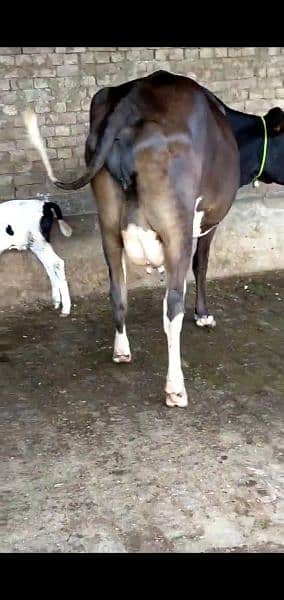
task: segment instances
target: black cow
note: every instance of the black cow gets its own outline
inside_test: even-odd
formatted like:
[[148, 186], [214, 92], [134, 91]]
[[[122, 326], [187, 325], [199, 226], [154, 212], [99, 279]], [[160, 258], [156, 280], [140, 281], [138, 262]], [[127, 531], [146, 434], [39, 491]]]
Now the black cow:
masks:
[[96, 198], [104, 252], [109, 269], [111, 298], [116, 328], [113, 361], [118, 362], [130, 362], [131, 356], [125, 325], [127, 298], [124, 253], [137, 265], [160, 267], [164, 264], [167, 275], [167, 287], [163, 308], [164, 330], [167, 337], [169, 358], [166, 385], [166, 405], [186, 407], [187, 401], [180, 355], [180, 336], [183, 320], [187, 273], [190, 263], [193, 238], [198, 239], [193, 261], [193, 269], [197, 287], [195, 311], [196, 323], [201, 326], [214, 326], [215, 322], [206, 305], [206, 275], [210, 245], [217, 227], [230, 209], [239, 187], [255, 180], [284, 184], [284, 112], [278, 108], [272, 108], [263, 118], [230, 109], [209, 91], [187, 77], [160, 71], [117, 86], [102, 89], [93, 97], [90, 110], [90, 127], [85, 150], [87, 169], [82, 177], [69, 183], [60, 182], [54, 175], [41, 139], [34, 114], [26, 114], [26, 123], [31, 138], [40, 153], [50, 178], [57, 187], [66, 190], [78, 189], [90, 182]]

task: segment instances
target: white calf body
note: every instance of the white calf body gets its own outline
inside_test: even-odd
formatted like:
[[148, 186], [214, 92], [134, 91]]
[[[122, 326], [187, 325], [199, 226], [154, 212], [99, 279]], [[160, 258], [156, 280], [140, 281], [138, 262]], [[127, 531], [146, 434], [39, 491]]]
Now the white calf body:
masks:
[[[50, 281], [52, 289], [52, 296], [54, 307], [58, 309], [61, 303], [62, 307], [61, 315], [66, 316], [70, 314], [71, 304], [69, 290], [65, 275], [65, 270], [64, 261], [54, 251], [49, 241], [47, 241], [52, 225], [53, 209], [56, 214], [61, 232], [66, 236], [70, 236], [72, 232], [71, 228], [62, 218], [61, 210], [58, 206], [43, 199], [32, 199], [30, 200], [11, 200], [0, 204], [0, 254], [6, 250], [31, 251], [35, 254], [42, 264], [46, 271]], [[47, 231], [43, 234], [41, 228], [41, 221], [46, 208], [49, 215], [52, 215]]]

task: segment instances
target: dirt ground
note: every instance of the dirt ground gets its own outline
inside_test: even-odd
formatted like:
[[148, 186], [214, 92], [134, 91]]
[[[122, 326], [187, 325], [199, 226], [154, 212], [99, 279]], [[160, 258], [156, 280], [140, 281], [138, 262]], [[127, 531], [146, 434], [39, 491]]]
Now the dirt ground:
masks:
[[284, 362], [284, 273], [277, 273], [259, 277], [210, 282], [209, 287], [210, 307], [218, 323], [214, 331], [198, 330], [192, 320], [194, 287], [190, 286], [182, 337], [183, 366], [189, 398], [188, 409], [170, 409], [165, 406], [163, 393], [167, 364], [166, 340], [162, 328], [162, 289], [135, 290], [129, 293], [128, 332], [134, 361], [130, 364], [114, 365], [111, 360], [114, 331], [108, 299], [102, 295], [78, 301], [69, 319], [62, 319], [48, 306], [0, 311], [1, 453], [1, 552], [284, 552], [283, 438]]

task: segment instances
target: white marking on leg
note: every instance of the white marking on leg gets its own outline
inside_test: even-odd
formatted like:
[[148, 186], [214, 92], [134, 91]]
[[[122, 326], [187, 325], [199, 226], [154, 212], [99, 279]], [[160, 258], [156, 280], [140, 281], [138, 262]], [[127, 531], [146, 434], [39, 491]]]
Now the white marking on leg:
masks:
[[125, 283], [126, 285], [127, 275], [126, 265], [125, 256], [125, 252], [123, 249], [122, 254], [122, 267], [124, 278]]
[[212, 230], [217, 227], [218, 224], [214, 225], [204, 232], [201, 231], [201, 223], [204, 215], [204, 211], [203, 210], [197, 211], [198, 207], [203, 198], [201, 195], [200, 197], [198, 197], [195, 203], [194, 211], [193, 226], [193, 238], [198, 238], [206, 235]]
[[[164, 330], [167, 337], [168, 347], [168, 370], [165, 390], [166, 392], [166, 402], [167, 406], [171, 407], [175, 406], [186, 407], [188, 403], [186, 390], [185, 390], [183, 373], [181, 366], [180, 337], [184, 315], [184, 313], [179, 313], [171, 322], [167, 315], [167, 300], [168, 292], [166, 292], [163, 304], [163, 320]], [[186, 280], [184, 283], [184, 297], [186, 290]]]
[[122, 334], [116, 330], [114, 344], [113, 361], [117, 363], [126, 362], [131, 362], [131, 355], [129, 341], [127, 336], [126, 329], [125, 325], [124, 325]]

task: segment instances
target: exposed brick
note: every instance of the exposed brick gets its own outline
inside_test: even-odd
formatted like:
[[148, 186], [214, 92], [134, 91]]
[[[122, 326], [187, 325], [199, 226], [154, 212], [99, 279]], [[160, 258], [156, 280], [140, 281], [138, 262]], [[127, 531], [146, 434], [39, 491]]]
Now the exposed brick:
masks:
[[215, 51], [215, 56], [221, 58], [227, 57], [228, 55], [228, 49], [225, 47], [217, 47], [213, 50]]
[[262, 66], [260, 67], [256, 66], [254, 70], [254, 75], [259, 78], [266, 78], [267, 74], [267, 68], [266, 66]]
[[8, 186], [12, 184], [13, 182], [13, 177], [10, 175], [0, 175], [0, 186]]
[[241, 48], [241, 55], [244, 56], [254, 56], [255, 54], [255, 48], [253, 47], [245, 47]]
[[54, 112], [59, 113], [60, 113], [66, 112], [66, 103], [64, 102], [56, 102], [53, 106], [53, 108]]
[[20, 89], [25, 90], [33, 88], [33, 79], [29, 78], [25, 78], [23, 79], [12, 79], [11, 82], [11, 88], [12, 90], [16, 90]]
[[63, 55], [62, 55], [55, 53], [51, 55], [48, 55], [49, 60], [50, 64], [56, 66], [63, 65], [64, 63], [64, 59]]
[[84, 124], [78, 124], [70, 127], [71, 131], [71, 135], [78, 135], [85, 134], [86, 132], [86, 125]]
[[82, 85], [87, 87], [92, 86], [97, 86], [97, 84], [96, 79], [94, 75], [85, 75], [83, 76], [82, 77]]
[[262, 98], [263, 96], [263, 92], [260, 90], [249, 90], [249, 99], [254, 100], [258, 100]]
[[77, 65], [64, 65], [62, 66], [58, 66], [56, 70], [57, 70], [57, 75], [60, 77], [64, 77], [77, 75], [79, 72], [79, 66]]
[[89, 111], [83, 111], [81, 112], [76, 114], [76, 117], [77, 123], [89, 123]]
[[[166, 61], [168, 58], [168, 48], [160, 48], [162, 49], [155, 50], [155, 59], [158, 61]], [[136, 55], [134, 50], [133, 53], [134, 53], [134, 57], [129, 59], [134, 60], [138, 60], [139, 58], [139, 52], [137, 51]], [[127, 59], [130, 53], [128, 51], [127, 54]]]
[[21, 66], [32, 65], [33, 63], [33, 57], [31, 56], [23, 55], [19, 55], [15, 57], [15, 63], [17, 66]]
[[[14, 56], [1, 56], [0, 54], [0, 65], [14, 65], [16, 64]], [[18, 58], [17, 56], [16, 58]]]
[[43, 191], [43, 184], [41, 183], [39, 184], [25, 185], [17, 187], [15, 191], [16, 191], [16, 198], [32, 198], [36, 197], [38, 193], [42, 193]]
[[200, 50], [200, 58], [210, 58], [214, 57], [214, 48], [208, 47], [201, 47]]
[[[117, 63], [115, 62], [120, 62], [124, 61], [126, 57], [126, 53], [124, 52], [115, 51], [110, 53], [110, 57], [111, 61]], [[152, 51], [147, 51], [150, 52]]]
[[69, 65], [74, 65], [78, 64], [78, 54], [66, 54], [64, 57], [64, 64]]
[[[13, 164], [11, 164], [11, 161], [0, 161], [0, 174], [3, 174], [10, 173], [13, 168], [14, 168]], [[2, 198], [2, 194], [1, 197], [0, 202]]]
[[57, 135], [56, 131], [54, 126], [44, 125], [40, 128], [41, 135], [45, 138], [47, 137], [51, 137]]
[[91, 101], [90, 102], [90, 98], [86, 98], [81, 101], [81, 108], [84, 112], [85, 111], [89, 110]]
[[73, 136], [65, 137], [61, 136], [63, 137], [57, 137], [49, 138], [48, 141], [48, 147], [52, 148], [56, 148], [73, 147], [80, 143], [84, 144], [84, 138], [79, 136]]
[[169, 48], [168, 56], [169, 60], [182, 60], [184, 57], [184, 50], [181, 48], [171, 48], [170, 50]]
[[0, 91], [8, 90], [10, 89], [10, 85], [9, 80], [0, 80]]
[[15, 175], [14, 180], [15, 186], [28, 185], [42, 183], [45, 181], [46, 176], [44, 172], [43, 173], [32, 171], [34, 172], [31, 172], [19, 175]]
[[3, 65], [1, 66], [0, 64], [0, 77], [2, 77], [5, 79], [11, 79], [11, 78], [23, 76], [23, 73], [21, 73], [18, 67], [10, 66], [7, 69], [7, 67]]
[[13, 140], [22, 139], [26, 137], [26, 131], [24, 127], [22, 126], [23, 127], [11, 128], [5, 128], [1, 127], [0, 130], [0, 140]]
[[119, 50], [129, 50], [129, 48], [125, 48], [107, 47], [88, 47], [87, 50], [95, 51], [99, 52], [103, 51], [104, 53], [105, 51], [110, 52], [114, 51], [118, 49]]
[[43, 54], [49, 53], [54, 51], [56, 49], [53, 47], [23, 47], [23, 54], [40, 54], [45, 53]]
[[[55, 127], [55, 134], [57, 136], [69, 136], [70, 132], [70, 127], [65, 125], [60, 125]], [[54, 133], [52, 134], [53, 136], [54, 134]]]
[[10, 153], [8, 152], [0, 152], [0, 163], [5, 162], [11, 161], [10, 160]]
[[64, 159], [71, 158], [72, 156], [72, 150], [69, 148], [60, 148], [57, 150], [58, 158], [60, 159]]
[[35, 78], [34, 81], [34, 87], [37, 89], [41, 89], [48, 88], [49, 86], [49, 80], [47, 79], [39, 78]]
[[[30, 150], [28, 153], [28, 159], [34, 163], [38, 163], [38, 165], [41, 165], [41, 170], [43, 167], [42, 163], [43, 162], [39, 161], [39, 155], [38, 151], [34, 150]], [[55, 159], [57, 156], [57, 150], [52, 148], [52, 149], [48, 147], [47, 150], [49, 159]]]
[[52, 97], [48, 90], [33, 89], [23, 90], [23, 94], [26, 102], [29, 102], [38, 101], [42, 103], [47, 103]]
[[27, 56], [22, 58], [25, 59], [27, 62], [27, 60], [31, 60], [33, 65], [40, 66], [49, 66], [49, 62], [48, 57], [46, 54], [40, 55], [42, 54], [35, 54], [29, 57]]
[[94, 63], [95, 61], [95, 56], [94, 52], [90, 52], [88, 51], [83, 54], [79, 55], [81, 56], [81, 62], [82, 64], [89, 63]]
[[6, 92], [5, 91], [2, 95], [1, 93], [1, 103], [6, 104], [12, 104], [17, 102], [17, 95], [16, 91], [10, 91]]
[[94, 54], [95, 62], [98, 63], [106, 63], [110, 62], [110, 53], [108, 52], [95, 52]]
[[245, 101], [245, 110], [248, 112], [257, 113], [255, 114], [260, 114], [265, 111], [269, 109], [270, 105], [269, 100], [266, 100], [262, 99], [260, 100], [249, 100]]
[[8, 200], [15, 198], [15, 190], [14, 185], [10, 185], [12, 186], [1, 187], [1, 201]]
[[279, 47], [269, 47], [268, 49], [268, 53], [270, 56], [275, 55], [276, 55], [280, 54], [281, 48]]
[[38, 102], [36, 102], [35, 105], [35, 112], [41, 114], [39, 113], [43, 113], [50, 112], [50, 107], [48, 103]]
[[79, 162], [77, 158], [72, 158], [64, 160], [64, 165], [66, 169], [74, 169], [78, 167], [79, 166]]
[[148, 61], [153, 60], [154, 56], [154, 51], [150, 49], [141, 49], [140, 52], [140, 60], [143, 61]]
[[67, 100], [66, 104], [67, 108], [67, 111], [70, 111], [77, 112], [81, 110], [81, 101], [80, 99], [75, 97], [71, 100]]
[[242, 48], [240, 47], [229, 47], [228, 50], [228, 56], [231, 57], [241, 56], [242, 54]]
[[0, 50], [1, 55], [13, 55], [20, 54], [21, 52], [21, 47], [1, 47]]
[[[31, 76], [36, 77], [43, 78], [56, 77], [56, 68], [48, 68], [43, 67], [39, 68], [33, 68], [32, 73], [34, 74]], [[29, 69], [29, 73], [30, 75], [30, 71]]]
[[66, 47], [66, 53], [83, 53], [87, 50], [86, 49], [85, 47]]
[[46, 116], [46, 123], [48, 124], [61, 125], [68, 125], [75, 124], [76, 122], [76, 113], [72, 113], [68, 112], [70, 113], [56, 113], [58, 114], [51, 113]]
[[191, 59], [193, 60], [198, 58], [199, 56], [199, 48], [185, 48], [184, 53], [185, 51], [185, 58], [187, 59]]

